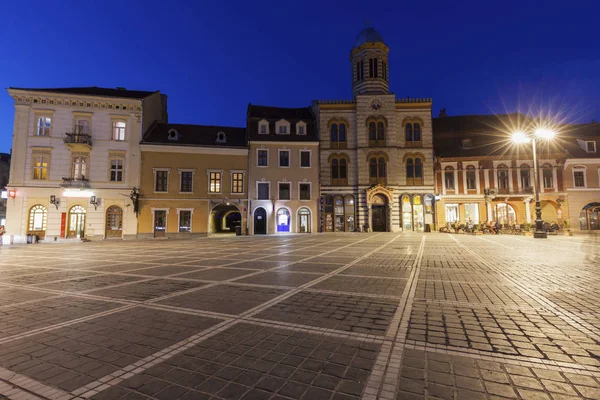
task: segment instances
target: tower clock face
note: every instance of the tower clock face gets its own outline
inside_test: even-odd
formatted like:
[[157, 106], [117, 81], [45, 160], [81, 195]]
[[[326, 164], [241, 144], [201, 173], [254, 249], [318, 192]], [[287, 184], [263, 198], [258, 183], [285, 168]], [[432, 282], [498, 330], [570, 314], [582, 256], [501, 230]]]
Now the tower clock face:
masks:
[[378, 99], [373, 99], [371, 105], [372, 109], [377, 110], [379, 110], [382, 106], [381, 101]]

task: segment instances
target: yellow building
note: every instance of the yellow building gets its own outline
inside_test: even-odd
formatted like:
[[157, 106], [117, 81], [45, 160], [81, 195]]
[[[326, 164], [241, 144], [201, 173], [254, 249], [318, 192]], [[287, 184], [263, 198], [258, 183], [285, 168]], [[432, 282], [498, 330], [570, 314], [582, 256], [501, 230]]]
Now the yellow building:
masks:
[[235, 232], [237, 226], [242, 226], [242, 232], [246, 231], [248, 150], [246, 145], [245, 128], [156, 123], [152, 126], [146, 134], [141, 144], [142, 168], [139, 198], [138, 237], [170, 237], [205, 236], [211, 234]]

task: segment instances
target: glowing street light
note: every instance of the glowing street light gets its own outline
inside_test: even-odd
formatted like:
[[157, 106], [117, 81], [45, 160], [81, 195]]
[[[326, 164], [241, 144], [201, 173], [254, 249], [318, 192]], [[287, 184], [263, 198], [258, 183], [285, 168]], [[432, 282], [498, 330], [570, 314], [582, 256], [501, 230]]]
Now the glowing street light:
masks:
[[534, 167], [534, 194], [535, 192], [536, 229], [534, 233], [534, 238], [547, 238], [547, 234], [543, 228], [543, 221], [541, 217], [541, 207], [539, 197], [539, 188], [538, 169], [536, 145], [536, 138], [543, 140], [551, 140], [555, 137], [556, 133], [554, 130], [547, 128], [537, 128], [532, 135], [522, 131], [515, 132], [511, 135], [511, 139], [514, 143], [519, 144], [532, 143]]

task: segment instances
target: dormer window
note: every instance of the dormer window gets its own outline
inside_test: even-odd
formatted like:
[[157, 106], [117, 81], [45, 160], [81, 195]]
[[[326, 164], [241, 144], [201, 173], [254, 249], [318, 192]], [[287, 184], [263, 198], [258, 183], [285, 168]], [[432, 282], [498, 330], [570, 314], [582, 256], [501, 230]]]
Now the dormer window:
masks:
[[170, 129], [168, 132], [168, 140], [173, 141], [175, 141], [179, 139], [179, 135], [178, 131], [174, 129]]
[[227, 138], [224, 132], [221, 131], [217, 133], [216, 143], [225, 143], [227, 142]]
[[296, 124], [296, 134], [299, 135], [306, 135], [306, 124], [303, 122], [301, 121]]
[[589, 153], [596, 153], [596, 142], [594, 141], [586, 141], [586, 151]]
[[263, 120], [259, 122], [259, 134], [268, 134], [269, 132], [269, 126], [268, 122]]
[[470, 149], [473, 147], [472, 143], [472, 139], [468, 138], [464, 138], [462, 139], [461, 140], [461, 148], [464, 149]]
[[290, 132], [290, 123], [285, 120], [281, 120], [277, 122], [276, 123], [276, 127], [275, 127], [277, 135], [278, 134], [289, 134]]

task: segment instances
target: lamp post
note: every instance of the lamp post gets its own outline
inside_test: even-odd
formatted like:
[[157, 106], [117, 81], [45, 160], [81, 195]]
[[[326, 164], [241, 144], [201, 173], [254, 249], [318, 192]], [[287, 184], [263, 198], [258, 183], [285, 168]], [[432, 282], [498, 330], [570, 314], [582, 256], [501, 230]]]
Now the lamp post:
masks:
[[528, 134], [524, 132], [514, 132], [512, 135], [512, 142], [519, 144], [527, 143], [531, 141], [533, 153], [534, 175], [535, 210], [536, 214], [534, 238], [547, 238], [547, 234], [543, 228], [543, 224], [541, 206], [539, 198], [539, 190], [538, 167], [537, 158], [536, 137], [545, 140], [550, 140], [555, 136], [556, 132], [550, 129], [539, 128], [532, 134]]

